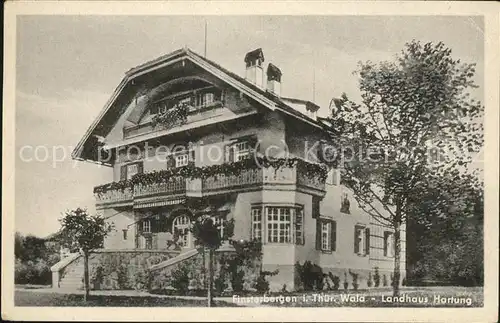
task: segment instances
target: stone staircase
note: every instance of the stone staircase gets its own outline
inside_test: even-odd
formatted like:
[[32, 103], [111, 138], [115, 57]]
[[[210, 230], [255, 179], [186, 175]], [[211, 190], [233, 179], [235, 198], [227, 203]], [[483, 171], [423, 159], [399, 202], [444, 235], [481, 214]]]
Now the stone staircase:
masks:
[[75, 266], [72, 266], [60, 281], [59, 284], [59, 288], [64, 289], [75, 290], [79, 290], [83, 289], [83, 283], [84, 269], [83, 262]]

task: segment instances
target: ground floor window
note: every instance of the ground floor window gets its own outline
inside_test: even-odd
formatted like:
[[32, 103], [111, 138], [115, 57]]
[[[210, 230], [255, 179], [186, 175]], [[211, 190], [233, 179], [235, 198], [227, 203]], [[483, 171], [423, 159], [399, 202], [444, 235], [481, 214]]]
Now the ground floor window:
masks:
[[251, 235], [252, 239], [262, 241], [262, 238], [265, 237], [265, 242], [270, 243], [297, 244], [304, 244], [304, 224], [303, 209], [299, 207], [263, 206], [264, 207], [256, 207], [251, 209], [251, 218], [252, 222], [251, 227], [252, 230]]
[[182, 247], [189, 247], [191, 243], [190, 221], [188, 217], [186, 216], [177, 216], [173, 221], [172, 227], [172, 231], [174, 235], [174, 237], [178, 238], [177, 244]]
[[318, 219], [317, 225], [316, 244], [316, 249], [326, 252], [336, 251], [336, 222], [330, 219]]
[[365, 228], [367, 227], [363, 225], [355, 225], [354, 232], [354, 253], [358, 254], [359, 255], [365, 255], [369, 254], [370, 244], [370, 233], [369, 228]]
[[394, 236], [393, 232], [387, 231], [385, 231], [384, 234], [384, 255], [388, 257], [393, 257], [394, 255], [394, 246], [395, 248], [394, 240]]

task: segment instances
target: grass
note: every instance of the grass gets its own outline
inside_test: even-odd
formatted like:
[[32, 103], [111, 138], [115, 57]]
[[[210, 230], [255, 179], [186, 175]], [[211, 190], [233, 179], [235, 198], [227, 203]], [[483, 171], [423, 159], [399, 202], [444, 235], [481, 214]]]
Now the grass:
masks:
[[[91, 295], [87, 302], [83, 302], [83, 295], [50, 293], [45, 292], [43, 293], [32, 291], [20, 291], [15, 291], [14, 302], [15, 306], [39, 306], [62, 307], [206, 307], [208, 301], [204, 300], [190, 300], [175, 298], [163, 298], [147, 296], [129, 296]], [[238, 306], [235, 304], [215, 301], [215, 306], [230, 307]]]

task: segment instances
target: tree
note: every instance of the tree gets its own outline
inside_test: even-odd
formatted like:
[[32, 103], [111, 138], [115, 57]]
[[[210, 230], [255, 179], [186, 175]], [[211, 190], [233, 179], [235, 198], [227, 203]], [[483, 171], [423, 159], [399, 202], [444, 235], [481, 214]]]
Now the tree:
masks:
[[[475, 73], [474, 64], [463, 64], [451, 57], [451, 51], [441, 42], [437, 44], [414, 41], [408, 43], [394, 61], [375, 64], [371, 62], [360, 63], [358, 72], [361, 95], [361, 104], [354, 103], [344, 93], [340, 99], [332, 100], [336, 107], [329, 118], [334, 154], [324, 154], [323, 158], [342, 169], [342, 183], [351, 189], [360, 207], [378, 221], [393, 228], [395, 244], [393, 296], [399, 295], [401, 242], [401, 228], [409, 216], [417, 216], [412, 211], [421, 201], [417, 198], [427, 187], [438, 186], [443, 177], [453, 181], [471, 177], [477, 178], [477, 173], [467, 174], [467, 166], [483, 145], [482, 104], [470, 97], [469, 89], [476, 87], [472, 79]], [[427, 207], [434, 209], [447, 202], [433, 198]], [[467, 185], [480, 190], [479, 181], [469, 181]]]
[[213, 277], [214, 273], [213, 266], [215, 250], [221, 247], [222, 241], [228, 239], [233, 233], [233, 228], [234, 224], [233, 220], [224, 220], [222, 224], [225, 227], [224, 236], [221, 236], [219, 229], [215, 224], [213, 220], [213, 217], [208, 214], [203, 214], [205, 215], [198, 216], [192, 223], [191, 231], [195, 239], [195, 244], [207, 249], [209, 253], [208, 266], [207, 301], [208, 299], [207, 307], [213, 307], [213, 283], [214, 279]]
[[84, 258], [84, 288], [85, 292], [84, 297], [84, 301], [87, 301], [90, 293], [89, 284], [89, 272], [88, 263], [90, 252], [95, 249], [103, 247], [104, 238], [113, 230], [113, 224], [107, 223], [103, 217], [96, 215], [91, 215], [84, 209], [78, 208], [68, 212], [61, 220], [60, 218], [61, 226], [60, 235], [62, 244], [70, 249], [78, 248], [83, 256]]

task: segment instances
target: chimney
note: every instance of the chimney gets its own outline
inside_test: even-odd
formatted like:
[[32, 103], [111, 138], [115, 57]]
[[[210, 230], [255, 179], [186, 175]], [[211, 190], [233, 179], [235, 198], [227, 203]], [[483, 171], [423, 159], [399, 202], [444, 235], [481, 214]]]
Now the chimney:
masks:
[[280, 69], [276, 66], [271, 63], [268, 65], [267, 74], [267, 90], [272, 93], [279, 97], [281, 93], [281, 79], [282, 73]]
[[245, 56], [244, 60], [246, 64], [246, 70], [245, 79], [255, 85], [261, 88], [263, 87], [263, 70], [262, 66], [264, 61], [264, 57], [261, 47], [252, 51], [248, 52]]

